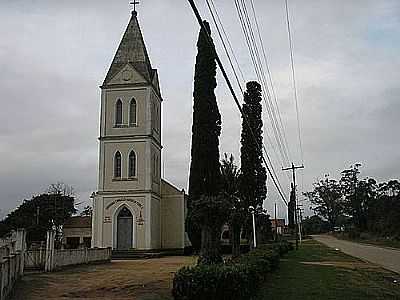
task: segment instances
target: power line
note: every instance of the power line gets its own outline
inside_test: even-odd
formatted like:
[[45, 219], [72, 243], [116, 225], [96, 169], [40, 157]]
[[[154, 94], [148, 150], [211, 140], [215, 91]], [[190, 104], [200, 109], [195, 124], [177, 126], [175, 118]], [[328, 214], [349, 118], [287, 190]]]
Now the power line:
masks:
[[264, 100], [274, 134], [278, 149], [284, 161], [288, 162], [290, 161], [282, 136], [281, 131], [278, 124], [275, 111], [273, 105], [271, 101], [271, 96], [268, 87], [267, 82], [261, 61], [260, 56], [252, 27], [249, 16], [247, 11], [246, 4], [244, 0], [241, 1], [241, 6], [239, 1], [235, 0], [235, 4], [244, 35], [246, 39], [247, 44], [249, 51], [257, 77], [259, 81], [264, 87], [263, 92]]
[[266, 67], [273, 97], [281, 128], [282, 128], [282, 133], [285, 145], [286, 146], [289, 158], [289, 160], [291, 156], [290, 153], [290, 149], [287, 140], [283, 124], [279, 107], [275, 90], [269, 65], [267, 58], [263, 40], [261, 34], [261, 32], [253, 0], [250, 0], [252, 10], [255, 21], [257, 31], [262, 51], [264, 60]]
[[[224, 67], [221, 61], [215, 48], [213, 46], [212, 48], [214, 51], [216, 60], [229, 89], [237, 107], [250, 130], [254, 139], [256, 144], [260, 146], [252, 130], [249, 122], [246, 115], [244, 113], [236, 95], [231, 83], [228, 77]], [[199, 12], [193, 0], [188, 0], [191, 7], [200, 26], [204, 31], [206, 33], [208, 42], [212, 45], [211, 38], [203, 22]], [[280, 191], [279, 185], [277, 182], [278, 179], [274, 177], [272, 172], [263, 154], [262, 158], [271, 177], [283, 201], [287, 206], [287, 202], [285, 197], [281, 190]], [[264, 154], [268, 157], [268, 152]]]
[[292, 36], [290, 27], [290, 23], [288, 5], [288, 0], [285, 0], [286, 19], [287, 25], [288, 36], [290, 52], [291, 65], [292, 75], [293, 84], [293, 88], [295, 103], [297, 120], [298, 132], [299, 145], [300, 149], [301, 160], [304, 165], [304, 158], [302, 144], [301, 135], [301, 131], [299, 115], [298, 100], [296, 81], [295, 73], [294, 60], [293, 47]]
[[[260, 83], [264, 86], [263, 91], [263, 96], [265, 104], [269, 117], [277, 145], [279, 151], [281, 155], [281, 161], [282, 167], [289, 162], [289, 158], [284, 148], [285, 148], [283, 141], [276, 118], [275, 111], [270, 107], [274, 107], [273, 106], [267, 84], [266, 83], [265, 75], [262, 66], [261, 60], [258, 51], [251, 25], [244, 2], [242, 0], [242, 8], [240, 5], [239, 1], [235, 0], [235, 4], [238, 14], [244, 36], [245, 37], [249, 52], [254, 68], [256, 75]], [[268, 139], [269, 138], [268, 131], [266, 131]], [[277, 177], [275, 170], [273, 170], [276, 177]], [[272, 145], [272, 148], [275, 152], [275, 149]], [[273, 145], [272, 141], [269, 142]], [[290, 180], [289, 175], [288, 178]]]
[[[286, 149], [286, 163], [284, 162], [285, 158], [281, 158], [281, 163], [282, 167], [290, 161], [290, 150], [287, 141], [285, 131], [282, 120], [276, 95], [271, 73], [268, 62], [264, 45], [263, 40], [261, 36], [261, 32], [256, 13], [253, 0], [250, 1], [258, 36], [264, 60], [265, 65], [267, 70], [269, 81], [271, 87], [272, 95], [274, 100], [273, 104], [270, 98], [270, 94], [268, 95], [270, 104], [272, 108], [273, 115], [275, 118], [276, 125], [279, 130], [279, 124], [281, 128], [279, 131], [280, 135], [280, 140], [283, 144]], [[276, 120], [276, 111], [278, 115], [279, 123]], [[275, 103], [276, 110], [273, 108]], [[291, 176], [288, 176], [289, 181]], [[260, 61], [260, 65], [262, 65], [261, 60]], [[269, 86], [265, 83], [266, 87]], [[283, 135], [283, 141], [281, 140]], [[256, 43], [254, 42], [254, 43], [256, 47]]]
[[[277, 142], [278, 149], [283, 157], [285, 157], [285, 153], [282, 147], [281, 142], [279, 138], [279, 132], [274, 122], [273, 113], [269, 104], [267, 101], [270, 96], [269, 92], [268, 87], [265, 83], [265, 78], [259, 56], [258, 49], [255, 42], [254, 36], [251, 25], [244, 2], [242, 1], [242, 7], [240, 7], [240, 2], [235, 0], [236, 7], [238, 11], [243, 31], [245, 36], [249, 51], [258, 80], [263, 86], [262, 92], [264, 101], [271, 123], [274, 135]], [[271, 166], [275, 176], [277, 177], [276, 173], [271, 162]], [[264, 147], [264, 151], [267, 153], [265, 146]], [[281, 190], [283, 189], [278, 181]], [[272, 146], [272, 140], [271, 143]]]
[[[211, 8], [209, 0], [206, 0], [207, 5], [215, 25], [219, 36], [221, 40], [223, 47], [228, 58], [230, 65], [232, 69], [238, 85], [240, 89], [242, 94], [243, 94], [243, 89], [235, 69], [231, 58], [229, 52], [227, 48], [220, 29], [217, 22], [212, 9]], [[231, 45], [228, 38], [227, 39], [227, 35], [225, 35], [226, 38], [229, 44], [230, 45]], [[233, 51], [232, 47], [230, 46], [234, 57], [236, 58]], [[244, 78], [243, 73], [240, 71], [242, 75], [243, 80]], [[222, 23], [221, 21], [220, 23], [222, 28], [223, 28]], [[215, 7], [213, 3], [213, 5], [215, 11]], [[219, 16], [218, 19], [220, 21]]]
[[[217, 9], [215, 5], [213, 0], [210, 0], [216, 16], [219, 23], [222, 29], [222, 31], [228, 44], [230, 50], [232, 54], [239, 71], [239, 73], [244, 84], [245, 81], [245, 78], [243, 74], [242, 70], [239, 63], [234, 51], [232, 45], [228, 36], [226, 32], [220, 17]], [[214, 21], [215, 23], [215, 20]]]
[[[234, 53], [233, 48], [229, 40], [215, 5], [214, 4], [213, 0], [206, 0], [208, 8], [218, 32], [220, 38], [223, 45], [224, 49], [234, 73], [236, 79], [240, 88], [242, 94], [243, 94], [243, 90], [240, 85], [239, 80], [234, 67], [225, 43], [224, 38], [221, 33], [219, 27], [220, 25], [222, 29], [222, 33], [223, 31], [226, 39], [228, 44], [235, 59], [238, 67], [244, 81], [244, 77], [239, 64]], [[276, 152], [271, 139], [268, 133], [268, 131], [264, 131], [270, 144], [276, 155]], [[276, 173], [274, 169], [272, 161], [268, 155], [267, 158], [275, 177], [277, 177]], [[214, 11], [217, 17], [218, 21], [218, 24], [214, 15]], [[267, 151], [264, 145], [263, 144], [264, 149], [263, 149], [266, 153]], [[209, 2], [211, 2], [211, 4], [213, 8], [213, 10], [212, 10]], [[278, 182], [279, 186], [280, 184], [278, 180]], [[282, 187], [280, 186], [281, 191]], [[282, 164], [283, 166], [283, 161]]]

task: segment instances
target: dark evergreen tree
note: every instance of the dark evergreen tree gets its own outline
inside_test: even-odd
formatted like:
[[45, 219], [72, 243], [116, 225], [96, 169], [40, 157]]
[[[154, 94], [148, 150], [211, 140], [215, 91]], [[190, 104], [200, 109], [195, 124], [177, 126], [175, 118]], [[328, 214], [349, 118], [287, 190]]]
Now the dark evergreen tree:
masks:
[[[213, 43], [210, 44], [207, 33], [201, 28], [197, 44], [198, 51], [196, 59], [194, 82], [194, 97], [191, 160], [189, 183], [189, 193], [187, 225], [188, 234], [194, 248], [199, 250], [201, 242], [201, 231], [200, 224], [196, 224], [192, 214], [194, 201], [199, 200], [201, 196], [217, 196], [220, 191], [220, 184], [221, 178], [219, 156], [219, 138], [221, 130], [221, 117], [218, 108], [214, 91], [217, 85], [216, 80], [216, 70], [215, 51]], [[210, 26], [205, 20], [204, 24], [209, 34], [211, 33]]]
[[258, 211], [262, 208], [263, 202], [266, 198], [267, 189], [266, 186], [266, 172], [262, 158], [262, 131], [262, 109], [261, 102], [262, 98], [261, 93], [261, 87], [259, 83], [253, 81], [247, 83], [246, 87], [247, 89], [244, 95], [243, 113], [247, 117], [247, 121], [243, 116], [242, 124], [241, 145], [241, 166], [240, 189], [241, 198], [245, 201], [246, 207], [253, 206]]
[[230, 208], [230, 204], [222, 194], [215, 196], [210, 196], [204, 195], [192, 202], [192, 220], [200, 225], [201, 235], [201, 248], [198, 263], [201, 264], [215, 264], [222, 263], [223, 261], [220, 251], [220, 245], [221, 229], [223, 225], [227, 220]]
[[246, 219], [247, 211], [247, 207], [244, 207], [244, 203], [239, 196], [239, 185], [240, 169], [235, 165], [232, 153], [228, 159], [226, 152], [224, 158], [221, 163], [222, 183], [222, 193], [226, 200], [229, 204], [229, 217], [228, 222], [230, 230], [230, 239], [232, 246], [232, 256], [236, 257], [240, 255], [240, 235], [244, 220]]

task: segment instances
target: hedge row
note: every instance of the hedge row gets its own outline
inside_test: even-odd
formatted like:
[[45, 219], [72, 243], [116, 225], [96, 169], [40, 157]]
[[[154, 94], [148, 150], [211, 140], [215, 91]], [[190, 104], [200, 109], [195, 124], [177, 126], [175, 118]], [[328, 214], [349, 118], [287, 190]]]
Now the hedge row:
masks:
[[286, 253], [293, 248], [291, 244], [287, 242], [281, 242], [268, 245], [262, 245], [258, 248], [236, 259], [228, 261], [224, 264], [218, 265], [200, 265], [193, 267], [185, 267], [181, 269], [175, 274], [172, 293], [175, 300], [245, 300], [250, 300], [257, 292], [260, 284], [267, 274], [278, 267], [280, 256]]

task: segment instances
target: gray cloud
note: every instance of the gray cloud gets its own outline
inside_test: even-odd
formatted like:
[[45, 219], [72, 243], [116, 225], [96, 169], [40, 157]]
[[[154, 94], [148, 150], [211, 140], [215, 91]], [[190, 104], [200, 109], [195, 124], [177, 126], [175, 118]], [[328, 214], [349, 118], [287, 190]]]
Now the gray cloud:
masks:
[[[129, 9], [126, 1], [18, 1], [0, 2], [0, 86], [2, 102], [0, 136], [0, 209], [11, 210], [23, 199], [42, 191], [52, 182], [61, 181], [74, 185], [82, 201], [87, 201], [90, 192], [96, 190], [98, 146], [97, 142], [100, 95], [99, 86], [103, 80], [129, 18]], [[380, 181], [399, 176], [400, 161], [398, 151], [400, 144], [396, 136], [400, 123], [399, 91], [400, 5], [397, 1], [289, 1], [291, 11], [306, 169], [299, 181], [305, 189], [309, 189], [314, 181], [327, 173], [338, 177], [341, 170], [356, 161], [364, 163], [363, 175], [375, 177]], [[142, 2], [139, 9], [139, 18], [152, 63], [159, 70], [163, 99], [163, 139], [166, 177], [179, 187], [186, 188], [189, 168], [192, 107], [192, 83], [198, 28], [188, 5], [184, 2], [147, 0]], [[289, 55], [283, 1], [255, 1], [287, 136], [294, 161], [299, 161], [294, 103], [291, 89]], [[241, 121], [223, 80], [219, 77], [217, 94], [223, 121], [220, 151], [232, 153], [239, 159]], [[215, 1], [219, 10], [247, 80], [255, 79], [232, 1]], [[287, 193], [288, 179], [280, 170], [281, 166], [273, 150], [269, 147], [270, 153], [276, 162], [276, 170]], [[274, 201], [278, 199], [271, 182], [268, 182], [270, 193], [265, 207], [271, 209]], [[266, 131], [272, 135], [269, 122], [265, 114]], [[205, 7], [200, 6], [202, 13], [208, 18]], [[285, 210], [280, 203], [280, 214]], [[220, 44], [214, 34], [220, 52]]]

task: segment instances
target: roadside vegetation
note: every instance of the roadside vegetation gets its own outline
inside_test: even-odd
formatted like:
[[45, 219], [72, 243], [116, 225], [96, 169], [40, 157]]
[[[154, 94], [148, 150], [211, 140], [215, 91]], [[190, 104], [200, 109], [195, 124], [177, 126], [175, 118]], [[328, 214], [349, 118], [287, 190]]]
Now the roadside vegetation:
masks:
[[374, 265], [369, 264], [335, 250], [327, 247], [313, 240], [304, 241], [298, 251], [292, 251], [281, 261], [280, 268], [276, 272], [269, 274], [258, 296], [257, 300], [268, 299], [283, 299], [287, 300], [302, 299], [344, 299], [348, 300], [369, 299], [400, 299], [400, 275], [384, 270]]
[[326, 232], [336, 232], [338, 237], [380, 245], [395, 247], [399, 247], [400, 243], [400, 183], [397, 179], [379, 183], [374, 178], [359, 178], [361, 164], [356, 164], [341, 172], [341, 178], [337, 180], [326, 175], [324, 179], [314, 183], [314, 189], [304, 194], [310, 201], [317, 216], [305, 219], [304, 224], [305, 234], [316, 234]]

